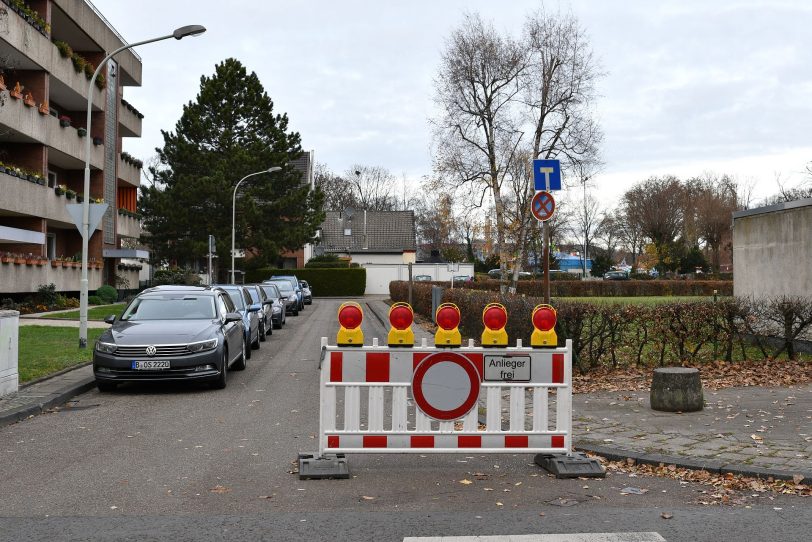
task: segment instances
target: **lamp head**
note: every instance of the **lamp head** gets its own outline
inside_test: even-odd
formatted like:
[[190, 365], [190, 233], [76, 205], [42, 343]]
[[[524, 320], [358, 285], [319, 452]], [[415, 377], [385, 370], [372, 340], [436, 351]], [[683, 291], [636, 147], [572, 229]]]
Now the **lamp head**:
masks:
[[279, 171], [283, 170], [282, 169], [282, 167], [276, 166], [272, 167], [271, 167], [266, 170], [267, 173], [271, 173]]
[[175, 29], [172, 34], [175, 39], [179, 40], [187, 36], [197, 36], [205, 32], [206, 28], [201, 25], [188, 25]]

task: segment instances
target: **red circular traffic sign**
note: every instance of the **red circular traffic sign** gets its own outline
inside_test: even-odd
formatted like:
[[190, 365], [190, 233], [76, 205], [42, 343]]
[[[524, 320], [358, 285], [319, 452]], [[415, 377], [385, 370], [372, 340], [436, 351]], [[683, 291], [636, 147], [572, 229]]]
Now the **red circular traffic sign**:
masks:
[[480, 376], [474, 364], [464, 355], [452, 352], [438, 352], [427, 357], [418, 364], [413, 373], [412, 392], [417, 407], [429, 417], [444, 421], [456, 420], [467, 414], [476, 404], [480, 389]]
[[555, 200], [550, 192], [540, 191], [533, 196], [531, 203], [531, 211], [534, 217], [539, 221], [545, 221], [550, 219], [553, 215], [555, 211]]

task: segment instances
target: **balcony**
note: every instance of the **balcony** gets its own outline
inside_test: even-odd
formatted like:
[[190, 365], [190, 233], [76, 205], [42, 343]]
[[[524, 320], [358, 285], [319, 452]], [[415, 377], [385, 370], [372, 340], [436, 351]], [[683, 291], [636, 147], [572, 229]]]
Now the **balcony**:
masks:
[[119, 135], [123, 137], [141, 137], [142, 129], [142, 120], [143, 116], [133, 107], [129, 103], [122, 99], [120, 102], [118, 117], [120, 127], [119, 131]]
[[120, 236], [132, 238], [139, 238], [141, 235], [141, 229], [140, 220], [128, 212], [120, 210], [119, 209], [117, 219], [117, 234]]
[[[80, 291], [81, 267], [53, 267], [53, 262], [47, 261], [44, 265], [31, 265], [8, 262], [0, 263], [0, 290], [4, 293], [27, 292], [36, 292], [40, 285], [53, 283], [58, 291]], [[94, 290], [102, 286], [102, 269], [89, 267], [88, 272], [89, 290]]]
[[[0, 124], [10, 129], [11, 133], [3, 134], [2, 139], [6, 141], [20, 143], [39, 143], [52, 148], [62, 155], [59, 165], [66, 169], [82, 169], [84, 165], [84, 138], [79, 137], [76, 129], [72, 127], [61, 128], [59, 119], [52, 116], [39, 113], [37, 107], [29, 107], [23, 104], [23, 100], [7, 98], [6, 103], [0, 110]], [[104, 146], [91, 146], [90, 165], [95, 168], [101, 169], [103, 165]]]
[[76, 203], [75, 199], [71, 202], [64, 196], [57, 196], [53, 189], [15, 177], [5, 173], [0, 173], [0, 191], [3, 195], [1, 209], [6, 214], [24, 215], [39, 217], [66, 227], [73, 227], [73, 221], [65, 207], [66, 203]]
[[136, 187], [140, 186], [141, 169], [126, 161], [119, 155], [118, 164], [118, 178], [122, 180], [128, 184]]

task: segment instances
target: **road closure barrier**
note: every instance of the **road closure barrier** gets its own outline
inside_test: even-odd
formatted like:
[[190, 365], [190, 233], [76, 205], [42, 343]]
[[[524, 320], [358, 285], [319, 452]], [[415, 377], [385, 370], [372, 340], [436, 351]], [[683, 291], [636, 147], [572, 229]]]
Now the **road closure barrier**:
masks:
[[[420, 345], [411, 346], [405, 341], [382, 346], [374, 338], [371, 345], [331, 345], [323, 337], [320, 382], [319, 450], [317, 454], [300, 454], [300, 478], [349, 477], [345, 453], [532, 453], [572, 462], [572, 343], [568, 339], [564, 347], [524, 347], [519, 339], [514, 346], [475, 346], [472, 339], [465, 347], [454, 340], [460, 315], [456, 306], [441, 306], [437, 312], [437, 319], [442, 321], [439, 346], [430, 346], [424, 338]], [[498, 306], [494, 315], [486, 314], [485, 322], [493, 343], [505, 343], [507, 338], [503, 331], [504, 307]], [[411, 323], [410, 313], [391, 319], [398, 334], [403, 334]], [[582, 467], [595, 461], [580, 457], [573, 471], [581, 475], [590, 475]], [[346, 326], [343, 322], [337, 338], [345, 337]]]

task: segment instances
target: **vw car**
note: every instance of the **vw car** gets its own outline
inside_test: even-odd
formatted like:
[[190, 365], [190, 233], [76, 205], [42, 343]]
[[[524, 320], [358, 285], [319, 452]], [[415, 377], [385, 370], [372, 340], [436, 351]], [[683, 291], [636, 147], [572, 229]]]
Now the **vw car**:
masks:
[[238, 313], [229, 295], [219, 288], [203, 287], [183, 287], [174, 291], [169, 285], [143, 291], [129, 304], [120, 316], [110, 315], [104, 320], [112, 326], [104, 332], [95, 343], [93, 354], [93, 368], [96, 384], [100, 391], [113, 391], [119, 383], [150, 381], [202, 380], [210, 382], [214, 388], [225, 388], [229, 367], [242, 371], [246, 366], [247, 352], [242, 315]]
[[229, 295], [236, 308], [236, 312], [240, 313], [243, 318], [246, 342], [250, 347], [247, 351], [247, 356], [250, 360], [251, 354], [251, 349], [256, 349], [260, 348], [259, 315], [262, 306], [258, 303], [254, 304], [249, 293], [245, 287], [240, 285], [219, 285], [219, 287]]
[[286, 322], [286, 302], [275, 283], [263, 283], [259, 285], [263, 290], [268, 298], [273, 301], [272, 309], [273, 313], [273, 328], [280, 329]]
[[291, 285], [296, 294], [298, 301], [299, 306], [298, 307], [298, 311], [304, 310], [304, 297], [299, 281], [295, 275], [273, 275], [270, 280], [275, 281], [279, 281], [284, 280], [288, 281]]

